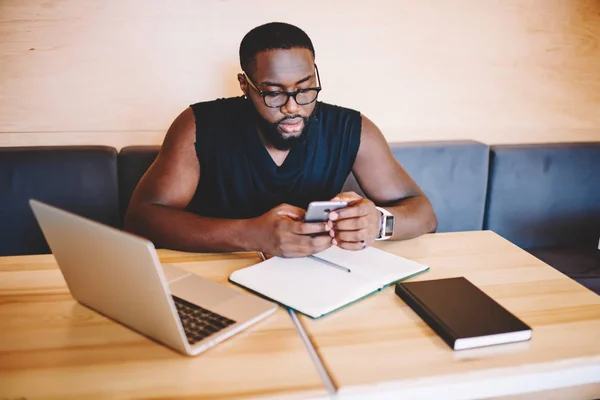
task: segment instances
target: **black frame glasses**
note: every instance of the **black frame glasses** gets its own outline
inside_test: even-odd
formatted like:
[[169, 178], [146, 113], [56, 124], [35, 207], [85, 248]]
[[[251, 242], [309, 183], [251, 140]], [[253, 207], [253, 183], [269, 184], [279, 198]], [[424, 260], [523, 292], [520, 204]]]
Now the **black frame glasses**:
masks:
[[[299, 89], [293, 92], [281, 91], [261, 91], [251, 80], [248, 75], [244, 74], [244, 76], [249, 85], [261, 96], [265, 105], [270, 108], [280, 108], [285, 106], [289, 101], [290, 97], [293, 97], [295, 102], [299, 105], [307, 105], [312, 103], [317, 100], [319, 92], [322, 90], [320, 78], [317, 66], [315, 63], [315, 69], [318, 87]], [[298, 95], [312, 95], [307, 98], [313, 98], [310, 100], [302, 100], [302, 96], [300, 100], [298, 100]], [[285, 101], [281, 96], [285, 96]], [[314, 98], [311, 97], [314, 92]]]

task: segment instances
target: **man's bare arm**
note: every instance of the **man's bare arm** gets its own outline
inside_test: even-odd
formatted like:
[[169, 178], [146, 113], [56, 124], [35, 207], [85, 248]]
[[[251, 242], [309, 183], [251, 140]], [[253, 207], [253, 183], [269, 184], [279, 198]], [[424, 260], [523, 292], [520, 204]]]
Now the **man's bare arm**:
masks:
[[342, 247], [350, 249], [359, 249], [361, 239], [370, 244], [377, 233], [380, 214], [373, 206], [377, 205], [383, 207], [394, 215], [395, 219], [394, 233], [391, 239], [407, 239], [419, 236], [425, 233], [434, 232], [437, 228], [437, 219], [430, 202], [419, 187], [397, 161], [393, 155], [384, 137], [378, 128], [366, 117], [362, 115], [362, 130], [360, 148], [353, 167], [353, 172], [360, 186], [370, 201], [363, 201], [355, 194], [342, 193], [338, 197], [354, 203], [354, 207], [334, 213], [337, 220], [336, 240]]
[[125, 229], [149, 239], [157, 246], [184, 251], [201, 252], [265, 251], [275, 255], [298, 256], [310, 254], [324, 249], [331, 244], [326, 238], [312, 238], [306, 235], [326, 231], [324, 224], [304, 224], [300, 221], [303, 216], [303, 210], [289, 205], [281, 205], [258, 217], [250, 219], [226, 219], [205, 217], [184, 211], [195, 194], [200, 177], [200, 165], [195, 151], [196, 121], [192, 110], [188, 108], [180, 114], [169, 129], [157, 158], [141, 180], [133, 194], [125, 219]]
[[361, 145], [353, 169], [357, 181], [369, 199], [378, 205], [387, 208], [395, 217], [395, 231], [392, 239], [406, 239], [418, 236], [425, 233], [434, 232], [437, 228], [437, 219], [430, 202], [419, 187], [394, 157], [387, 142], [378, 127], [366, 117], [362, 116], [362, 125]]
[[125, 229], [148, 238], [160, 247], [186, 251], [239, 251], [253, 246], [247, 240], [248, 236], [240, 234], [247, 228], [244, 220], [219, 220], [197, 216], [184, 210], [191, 200], [196, 190], [200, 176], [200, 167], [195, 151], [195, 121], [193, 112], [189, 107], [179, 115], [169, 129], [157, 158], [145, 174], [133, 193], [125, 219]]

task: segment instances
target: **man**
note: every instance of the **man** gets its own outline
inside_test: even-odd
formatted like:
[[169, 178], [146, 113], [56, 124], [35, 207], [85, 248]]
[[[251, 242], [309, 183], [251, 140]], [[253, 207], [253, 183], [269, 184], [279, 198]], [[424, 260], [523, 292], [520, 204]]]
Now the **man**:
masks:
[[[126, 229], [148, 238], [159, 246], [185, 251], [204, 252], [259, 251], [283, 257], [307, 256], [324, 250], [333, 245], [350, 250], [361, 250], [379, 238], [406, 239], [436, 230], [437, 221], [429, 200], [394, 158], [383, 135], [371, 121], [356, 111], [316, 101], [321, 85], [311, 40], [301, 29], [285, 23], [271, 23], [255, 28], [246, 35], [240, 44], [240, 61], [243, 72], [237, 77], [244, 96], [195, 104], [183, 111], [168, 130], [158, 157], [141, 180], [132, 197], [125, 221]], [[306, 206], [311, 201], [332, 199], [348, 201], [348, 208], [329, 213], [329, 221], [322, 223], [303, 223]], [[353, 173], [368, 199], [351, 192], [339, 193], [349, 172]], [[382, 222], [390, 227], [393, 220], [393, 231], [385, 233]]]

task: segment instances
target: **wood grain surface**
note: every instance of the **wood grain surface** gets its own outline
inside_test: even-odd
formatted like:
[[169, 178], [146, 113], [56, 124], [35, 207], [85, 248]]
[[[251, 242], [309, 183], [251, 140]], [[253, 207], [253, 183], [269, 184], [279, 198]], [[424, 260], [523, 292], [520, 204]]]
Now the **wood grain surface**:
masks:
[[319, 320], [302, 317], [302, 322], [341, 394], [358, 395], [375, 391], [403, 394], [411, 398], [482, 398], [592, 384], [570, 398], [587, 398], [591, 389], [596, 397], [600, 396], [600, 297], [491, 231], [427, 235], [411, 241], [379, 244], [380, 248], [428, 265], [431, 270], [412, 279], [419, 280], [464, 276], [534, 329], [532, 341], [454, 352], [394, 292], [394, 288], [390, 287], [352, 306]]
[[238, 48], [243, 35], [255, 26], [270, 21], [286, 21], [302, 27], [313, 40], [324, 88], [319, 99], [362, 111], [381, 128], [388, 141], [471, 139], [493, 144], [600, 140], [600, 2], [596, 0], [489, 0], [413, 1], [379, 0], [367, 8], [363, 0], [308, 0], [291, 12], [288, 3], [265, 0], [145, 1], [143, 7], [135, 0], [80, 1], [74, 0], [1, 0], [0, 5], [0, 146], [79, 144], [102, 144], [120, 147], [135, 144], [159, 144], [172, 120], [191, 103], [241, 94], [235, 74], [239, 73]]
[[[486, 231], [428, 235], [410, 241], [378, 243], [383, 249], [429, 265], [431, 270], [412, 279], [431, 279], [456, 276], [465, 276], [533, 328], [533, 339], [529, 342], [454, 352], [396, 296], [391, 288], [319, 320], [305, 318], [301, 320], [339, 391], [339, 398], [360, 398], [381, 395], [385, 398], [396, 398], [401, 395], [411, 398], [553, 398], [592, 398], [600, 396], [600, 297], [493, 233]], [[289, 318], [283, 310], [252, 328], [195, 358], [184, 357], [99, 315], [75, 302], [70, 295], [51, 255], [0, 257], [0, 398], [194, 398], [323, 397], [327, 394]], [[201, 255], [160, 250], [161, 262], [175, 265], [225, 285], [230, 272], [258, 262], [256, 255], [250, 253]]]
[[[282, 308], [265, 320], [196, 357], [186, 357], [152, 341], [96, 313], [73, 301], [52, 255], [0, 257], [0, 399], [74, 398], [136, 398], [294, 398], [321, 397], [327, 393], [286, 311]], [[260, 261], [255, 253], [216, 255], [198, 255], [162, 250], [159, 254], [162, 262], [174, 265], [226, 285], [229, 273]]]

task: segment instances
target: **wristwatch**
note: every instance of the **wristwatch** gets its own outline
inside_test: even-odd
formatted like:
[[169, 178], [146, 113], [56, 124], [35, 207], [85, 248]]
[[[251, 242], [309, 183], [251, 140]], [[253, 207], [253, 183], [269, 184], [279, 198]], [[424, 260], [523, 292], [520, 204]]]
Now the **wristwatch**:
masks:
[[385, 209], [380, 207], [376, 207], [382, 214], [381, 216], [379, 232], [378, 236], [375, 240], [387, 240], [393, 235], [394, 231], [394, 217], [392, 213]]

